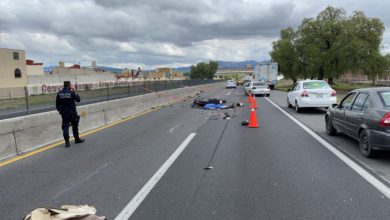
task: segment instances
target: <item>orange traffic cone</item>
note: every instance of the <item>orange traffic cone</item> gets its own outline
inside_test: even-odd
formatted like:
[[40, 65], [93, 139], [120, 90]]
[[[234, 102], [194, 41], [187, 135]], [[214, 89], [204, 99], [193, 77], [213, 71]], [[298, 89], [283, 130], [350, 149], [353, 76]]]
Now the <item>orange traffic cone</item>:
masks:
[[252, 103], [253, 99], [252, 100], [252, 96], [250, 92], [248, 95], [248, 101], [246, 102], [251, 103]]
[[256, 97], [257, 96], [253, 95], [252, 103], [252, 107], [250, 108], [256, 109], [257, 108]]
[[259, 126], [256, 115], [255, 111], [252, 107], [251, 112], [251, 113], [248, 127], [251, 128], [258, 128]]

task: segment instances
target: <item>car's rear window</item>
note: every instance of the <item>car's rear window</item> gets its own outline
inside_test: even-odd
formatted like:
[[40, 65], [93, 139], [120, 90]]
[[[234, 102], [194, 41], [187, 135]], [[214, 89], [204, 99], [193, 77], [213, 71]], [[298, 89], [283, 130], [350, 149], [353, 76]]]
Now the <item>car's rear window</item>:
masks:
[[379, 95], [382, 102], [385, 107], [390, 107], [390, 91], [384, 91], [382, 92], [378, 92]]
[[253, 86], [267, 86], [267, 84], [265, 83], [253, 83]]
[[320, 81], [316, 81], [314, 82], [304, 82], [303, 85], [303, 89], [329, 89], [330, 87], [328, 83], [326, 82]]

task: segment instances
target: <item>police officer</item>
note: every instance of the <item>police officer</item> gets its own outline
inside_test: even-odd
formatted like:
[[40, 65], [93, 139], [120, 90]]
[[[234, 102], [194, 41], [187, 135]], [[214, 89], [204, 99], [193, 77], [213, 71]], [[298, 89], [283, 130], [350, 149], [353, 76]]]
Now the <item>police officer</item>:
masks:
[[75, 143], [82, 143], [86, 140], [79, 138], [78, 125], [80, 117], [77, 115], [76, 106], [76, 102], [80, 102], [80, 98], [78, 94], [77, 94], [69, 81], [64, 81], [64, 88], [58, 92], [56, 99], [56, 107], [62, 118], [62, 125], [63, 135], [65, 142], [65, 146], [66, 148], [70, 147], [69, 136], [69, 130], [70, 124], [72, 127], [73, 135], [75, 139]]

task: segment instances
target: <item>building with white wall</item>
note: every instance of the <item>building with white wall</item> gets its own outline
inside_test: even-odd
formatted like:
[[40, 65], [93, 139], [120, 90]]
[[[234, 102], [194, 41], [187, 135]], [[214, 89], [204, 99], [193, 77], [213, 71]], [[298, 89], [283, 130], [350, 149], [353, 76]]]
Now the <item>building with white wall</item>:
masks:
[[43, 63], [36, 63], [32, 60], [26, 60], [26, 65], [27, 75], [30, 76], [43, 76], [44, 74]]

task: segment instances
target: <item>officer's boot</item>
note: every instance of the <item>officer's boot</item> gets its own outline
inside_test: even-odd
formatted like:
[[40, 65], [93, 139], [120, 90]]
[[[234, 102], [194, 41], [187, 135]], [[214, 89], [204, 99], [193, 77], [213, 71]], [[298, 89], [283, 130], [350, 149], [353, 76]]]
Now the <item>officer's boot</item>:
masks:
[[75, 137], [75, 142], [76, 144], [81, 143], [82, 143], [86, 140], [84, 139], [82, 139], [78, 136]]
[[69, 136], [64, 136], [65, 143], [65, 147], [68, 148], [70, 147]]

